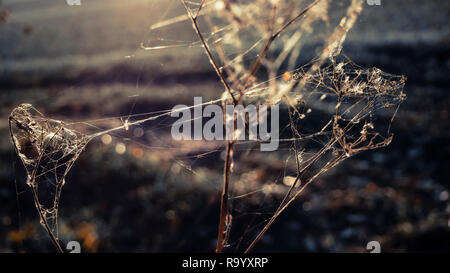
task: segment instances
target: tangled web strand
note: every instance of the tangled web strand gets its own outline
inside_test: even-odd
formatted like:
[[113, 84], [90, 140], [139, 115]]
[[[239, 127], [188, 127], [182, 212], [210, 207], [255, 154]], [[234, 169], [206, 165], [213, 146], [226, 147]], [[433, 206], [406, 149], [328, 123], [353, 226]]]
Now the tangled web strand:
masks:
[[40, 221], [48, 233], [58, 250], [62, 252], [58, 242], [58, 207], [61, 190], [65, 183], [65, 177], [84, 148], [91, 138], [71, 129], [67, 128], [63, 122], [46, 118], [30, 104], [21, 104], [13, 110], [9, 118], [9, 126], [11, 135], [16, 151], [20, 158], [26, 171], [27, 177], [27, 184], [31, 189], [36, 207], [40, 217]]

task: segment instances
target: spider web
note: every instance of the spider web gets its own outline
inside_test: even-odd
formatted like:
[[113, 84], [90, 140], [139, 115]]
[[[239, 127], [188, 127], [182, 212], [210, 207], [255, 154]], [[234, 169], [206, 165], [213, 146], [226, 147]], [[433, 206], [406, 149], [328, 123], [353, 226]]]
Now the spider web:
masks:
[[[215, 58], [220, 62], [218, 70], [226, 75], [226, 81], [231, 83], [231, 91], [201, 105], [218, 104], [231, 101], [231, 95], [244, 95], [243, 103], [280, 104], [284, 107], [280, 119], [280, 146], [277, 152], [273, 152], [273, 159], [283, 164], [264, 169], [272, 163], [264, 161], [266, 154], [259, 151], [259, 141], [236, 141], [232, 165], [232, 176], [226, 222], [225, 247], [243, 252], [256, 236], [262, 236], [271, 223], [318, 177], [344, 160], [360, 152], [385, 147], [392, 141], [391, 125], [400, 105], [406, 98], [402, 92], [407, 78], [383, 72], [377, 68], [368, 69], [360, 67], [341, 54], [342, 44], [361, 10], [363, 1], [350, 0], [347, 9], [335, 17], [342, 18], [333, 29], [332, 9], [334, 1], [320, 1], [297, 22], [272, 43], [274, 49], [261, 59], [261, 51], [271, 33], [282, 27], [313, 1], [216, 1], [186, 2], [188, 12], [159, 22], [149, 27], [163, 36], [165, 29], [180, 24], [189, 24], [189, 15], [199, 15], [205, 43], [211, 47]], [[66, 176], [81, 153], [92, 139], [121, 131], [127, 131], [131, 127], [156, 122], [154, 129], [170, 128], [171, 109], [165, 110], [111, 117], [73, 122], [65, 122], [48, 118], [29, 104], [22, 104], [12, 111], [9, 119], [12, 141], [27, 173], [27, 184], [31, 187], [43, 227], [58, 241], [58, 212], [59, 200]], [[140, 49], [150, 54], [154, 51], [175, 48], [204, 48], [200, 40], [191, 41], [177, 40], [158, 36], [141, 43]], [[225, 143], [213, 143], [197, 154], [179, 154], [173, 157], [174, 162], [195, 175], [194, 161], [208, 154], [219, 153], [225, 149]], [[308, 64], [299, 66], [298, 60], [307, 39], [319, 42], [320, 54]], [[251, 74], [254, 64], [259, 59], [264, 72]], [[150, 150], [157, 147], [136, 141], [141, 146]], [[163, 149], [177, 148], [161, 140]], [[209, 181], [218, 191], [221, 187], [218, 181]], [[325, 32], [323, 36], [317, 35], [317, 30]], [[186, 107], [191, 109], [199, 105]]]
[[[242, 251], [240, 244], [247, 235], [249, 242], [256, 235], [254, 229], [259, 229], [276, 217], [301, 195], [304, 189], [318, 177], [346, 159], [363, 151], [382, 148], [390, 144], [393, 135], [390, 131], [390, 127], [400, 105], [406, 98], [403, 92], [406, 78], [385, 73], [376, 68], [368, 69], [360, 68], [347, 59], [333, 59], [322, 65], [315, 74], [310, 74], [311, 65], [297, 69], [289, 83], [282, 83], [290, 86], [285, 98], [288, 115], [286, 124], [281, 134], [280, 146], [279, 150], [285, 156], [284, 165], [277, 176], [264, 177], [265, 173], [256, 173], [249, 170], [234, 184], [230, 214], [239, 215], [238, 226], [245, 227], [251, 222], [251, 227], [243, 231], [241, 227], [236, 229], [234, 243], [229, 244]], [[253, 156], [245, 155], [239, 159], [240, 164]], [[250, 215], [244, 211], [259, 211], [258, 215]], [[257, 149], [252, 149], [252, 154], [258, 154]], [[282, 201], [274, 208], [277, 199]]]
[[70, 169], [88, 142], [89, 138], [78, 132], [72, 130], [65, 126], [63, 122], [46, 118], [30, 104], [22, 104], [15, 108], [10, 115], [9, 120], [9, 126], [11, 135], [16, 151], [20, 158], [26, 171], [27, 177], [27, 184], [31, 188], [36, 207], [39, 214], [41, 223], [47, 230], [50, 236], [54, 238], [57, 243], [58, 237], [58, 209], [61, 190], [65, 183], [65, 178]]

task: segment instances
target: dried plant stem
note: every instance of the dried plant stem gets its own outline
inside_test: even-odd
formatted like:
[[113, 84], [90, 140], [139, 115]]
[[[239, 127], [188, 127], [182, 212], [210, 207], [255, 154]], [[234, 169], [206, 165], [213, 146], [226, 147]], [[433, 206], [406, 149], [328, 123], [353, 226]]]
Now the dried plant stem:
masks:
[[191, 19], [192, 25], [198, 36], [202, 44], [206, 54], [220, 79], [226, 90], [231, 97], [233, 101], [233, 103], [237, 104], [237, 101], [230, 87], [226, 81], [223, 75], [220, 71], [219, 67], [213, 57], [208, 45], [207, 44], [199, 28], [197, 20], [204, 3], [204, 1], [203, 0], [195, 15], [192, 14], [187, 4], [186, 0], [181, 0], [188, 14], [190, 19]]
[[[221, 197], [220, 211], [218, 233], [218, 237], [216, 251], [218, 253], [222, 252], [223, 247], [224, 243], [224, 234], [225, 224], [228, 213], [228, 189], [230, 181], [231, 166], [232, 158], [232, 154], [234, 143], [233, 141], [228, 141], [226, 151], [226, 158], [224, 166], [224, 174], [223, 187]], [[195, 15], [192, 14], [187, 4], [186, 0], [181, 0], [191, 20], [192, 25], [198, 36], [204, 48], [205, 52], [226, 90], [232, 99], [234, 105], [237, 105], [239, 103], [225, 79], [212, 55], [212, 54], [200, 30], [197, 21], [198, 16], [203, 6], [205, 1], [203, 0], [202, 1]], [[240, 97], [242, 99], [242, 93]], [[226, 118], [224, 114], [224, 119]]]
[[[289, 205], [298, 198], [301, 193], [306, 189], [308, 185], [314, 181], [318, 176], [325, 172], [329, 169], [337, 165], [342, 159], [345, 155], [342, 155], [329, 162], [328, 162], [324, 168], [323, 168], [306, 182], [295, 194], [293, 197], [289, 198], [289, 196], [292, 191], [293, 187], [290, 188], [289, 192], [285, 196], [283, 200], [280, 204], [276, 211], [269, 221], [255, 238], [250, 244], [245, 251], [245, 253], [249, 253], [257, 243], [272, 225], [274, 222]], [[300, 178], [300, 174], [298, 174], [294, 183], [293, 182], [293, 186], [296, 185]], [[321, 156], [317, 156], [314, 160], [311, 161], [310, 165], [317, 160]], [[327, 145], [327, 147], [331, 147], [336, 141], [336, 140]], [[327, 151], [327, 149], [323, 149], [319, 154], [321, 155]]]
[[224, 243], [225, 233], [225, 226], [226, 218], [228, 214], [228, 190], [230, 179], [231, 167], [232, 157], [232, 153], [234, 145], [234, 141], [228, 141], [226, 149], [226, 157], [224, 167], [224, 177], [222, 193], [221, 197], [220, 214], [219, 219], [218, 238], [217, 242], [216, 253], [222, 252], [223, 247]]
[[[337, 165], [344, 156], [343, 154], [330, 162], [316, 174], [312, 177], [291, 197], [290, 196], [294, 188], [300, 180], [301, 175], [303, 171], [319, 158], [323, 154], [328, 150], [325, 148], [329, 147], [338, 141], [336, 139], [328, 144], [308, 165], [298, 172], [294, 182], [278, 207], [276, 211], [269, 221], [251, 243], [245, 251], [246, 254], [251, 251], [256, 244], [268, 230], [276, 219], [292, 202], [296, 200], [306, 187], [316, 178], [327, 170]], [[340, 46], [345, 38], [346, 34], [353, 25], [362, 8], [362, 1], [358, 0], [352, 0], [352, 3], [347, 11], [347, 16], [351, 20], [344, 20], [336, 29], [332, 36], [327, 43], [328, 45], [325, 49], [321, 57], [320, 61], [313, 66], [312, 70], [317, 70], [322, 60], [330, 54], [330, 47], [333, 41], [337, 40], [341, 43], [337, 45]], [[307, 11], [312, 8], [313, 5], [317, 4], [320, 0], [314, 2], [298, 15], [281, 28], [279, 32], [275, 33], [268, 41], [267, 45], [269, 45], [273, 42], [272, 38], [277, 36], [286, 28]], [[296, 143], [294, 141], [294, 147], [296, 159], [298, 161], [298, 151], [296, 147]], [[290, 123], [293, 128], [292, 115], [290, 112]], [[266, 47], [263, 51], [264, 55], [266, 52]], [[302, 82], [300, 86], [305, 85]], [[334, 37], [338, 35], [338, 38]]]
[[[316, 0], [288, 22], [282, 26], [279, 30], [274, 33], [270, 33], [270, 36], [258, 57], [252, 65], [250, 71], [243, 87], [240, 92], [239, 98], [236, 99], [229, 85], [226, 81], [217, 64], [213, 57], [211, 52], [199, 28], [197, 20], [201, 10], [204, 5], [205, 0], [202, 1], [194, 16], [187, 4], [186, 0], [181, 0], [191, 20], [192, 25], [198, 36], [210, 61], [226, 90], [232, 99], [234, 107], [235, 106], [241, 103], [246, 90], [252, 82], [252, 79], [259, 69], [262, 62], [276, 38], [286, 29], [297, 20], [305, 14], [321, 0]], [[228, 191], [230, 180], [231, 166], [234, 143], [232, 140], [227, 141], [226, 153], [226, 157], [224, 166], [223, 185], [221, 197], [220, 214], [219, 218], [218, 237], [216, 251], [218, 253], [222, 252], [225, 238], [225, 225], [228, 213]], [[265, 231], [260, 234], [260, 236], [252, 243], [256, 243]], [[267, 228], [269, 227], [276, 217], [273, 217]], [[273, 19], [275, 18], [276, 12], [275, 7], [273, 13]], [[284, 202], [278, 207], [280, 209]], [[273, 25], [269, 27], [273, 30]]]
[[264, 47], [253, 64], [251, 70], [250, 68], [250, 73], [247, 78], [247, 80], [244, 85], [244, 90], [248, 88], [252, 81], [252, 77], [255, 75], [259, 68], [263, 60], [267, 54], [272, 44], [279, 35], [292, 24], [301, 17], [305, 14], [311, 9], [319, 2], [322, 0], [316, 0], [288, 22], [281, 27], [278, 31], [273, 34], [271, 34]]

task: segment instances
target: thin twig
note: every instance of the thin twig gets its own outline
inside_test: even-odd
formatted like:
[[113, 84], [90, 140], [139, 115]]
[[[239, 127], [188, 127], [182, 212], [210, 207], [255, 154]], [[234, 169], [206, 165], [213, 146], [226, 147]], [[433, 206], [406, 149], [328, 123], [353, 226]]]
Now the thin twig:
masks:
[[252, 66], [250, 74], [248, 76], [243, 88], [244, 91], [241, 93], [245, 93], [245, 91], [248, 87], [252, 81], [252, 77], [255, 75], [259, 68], [263, 60], [267, 54], [272, 44], [279, 35], [292, 24], [301, 17], [305, 14], [311, 9], [319, 2], [322, 0], [317, 0], [304, 9], [296, 16], [284, 25], [276, 32], [270, 36], [266, 43], [266, 44], [258, 56], [257, 60], [256, 60]]
[[228, 190], [230, 179], [230, 173], [232, 158], [232, 153], [234, 142], [232, 141], [228, 141], [226, 151], [226, 158], [224, 166], [224, 177], [222, 193], [221, 197], [220, 214], [219, 219], [218, 238], [217, 242], [216, 253], [221, 253], [223, 248], [224, 242], [225, 233], [224, 232], [225, 228], [225, 224], [228, 213]]
[[[221, 197], [220, 214], [219, 218], [218, 237], [216, 251], [218, 253], [222, 252], [223, 247], [224, 243], [224, 233], [225, 225], [228, 213], [228, 189], [230, 181], [230, 172], [234, 142], [231, 140], [227, 142], [226, 157], [224, 165], [224, 174], [223, 187]], [[225, 79], [212, 55], [206, 42], [200, 30], [197, 22], [198, 16], [204, 4], [205, 0], [202, 1], [197, 11], [195, 17], [191, 12], [185, 0], [181, 0], [191, 20], [192, 25], [198, 36], [200, 40], [203, 45], [205, 52], [226, 90], [232, 99], [234, 105], [236, 106], [239, 102], [235, 97], [230, 87]], [[226, 115], [224, 111], [224, 120], [226, 120]], [[225, 108], [224, 101], [223, 103], [223, 108]], [[242, 99], [242, 93], [240, 97]]]
[[[327, 165], [323, 168], [306, 182], [295, 194], [292, 198], [287, 199], [287, 194], [284, 200], [277, 209], [276, 211], [269, 221], [255, 238], [250, 244], [245, 251], [245, 253], [249, 253], [253, 249], [257, 242], [259, 242], [262, 237], [272, 225], [274, 222], [289, 205], [298, 198], [298, 197], [315, 179], [316, 178], [327, 170], [337, 165], [342, 159], [343, 154], [332, 161], [327, 163]], [[336, 141], [333, 141], [326, 146], [331, 147]], [[298, 174], [296, 180], [294, 184], [298, 181], [300, 176]], [[323, 150], [323, 152], [327, 150]]]
[[[207, 44], [199, 28], [197, 21], [198, 17], [197, 17], [200, 12], [200, 11], [203, 6], [203, 3], [199, 8], [195, 16], [193, 15], [192, 14], [186, 2], [186, 0], [181, 0], [191, 20], [192, 24], [193, 27], [199, 37], [201, 42], [210, 61], [215, 70], [226, 90], [231, 97], [233, 101], [233, 103], [237, 104], [237, 101], [230, 87], [226, 81], [211, 53]], [[202, 3], [204, 2], [203, 0]]]
[[[205, 40], [198, 26], [197, 20], [205, 1], [203, 0], [202, 1], [195, 15], [193, 15], [188, 6], [186, 0], [181, 0], [191, 20], [192, 25], [198, 36], [213, 67], [232, 99], [235, 106], [241, 103], [246, 90], [250, 84], [253, 77], [259, 69], [262, 62], [270, 48], [274, 40], [287, 28], [299, 18], [305, 14], [321, 0], [316, 0], [283, 26], [276, 32], [271, 34], [266, 44], [259, 55], [257, 60], [253, 64], [244, 86], [240, 91], [239, 99], [236, 99], [213, 57]], [[217, 244], [216, 251], [218, 253], [222, 252], [224, 241], [224, 231], [226, 219], [228, 214], [228, 210], [227, 206], [228, 202], [228, 189], [230, 181], [230, 172], [234, 142], [231, 140], [227, 142], [225, 165], [224, 163], [224, 178], [221, 199]], [[258, 237], [254, 243], [256, 243], [259, 239]], [[276, 217], [271, 219], [271, 220], [275, 220]], [[224, 115], [224, 119], [226, 119], [225, 114]]]

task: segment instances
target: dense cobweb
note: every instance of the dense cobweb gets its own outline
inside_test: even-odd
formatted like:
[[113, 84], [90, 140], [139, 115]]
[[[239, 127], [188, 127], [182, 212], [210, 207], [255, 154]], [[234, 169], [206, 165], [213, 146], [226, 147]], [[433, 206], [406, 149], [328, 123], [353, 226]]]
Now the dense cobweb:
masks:
[[30, 104], [21, 104], [12, 111], [9, 118], [9, 126], [12, 138], [16, 151], [20, 158], [26, 171], [27, 177], [27, 184], [31, 189], [41, 223], [46, 229], [56, 246], [61, 250], [57, 242], [58, 238], [58, 209], [61, 190], [65, 183], [65, 178], [70, 169], [88, 142], [89, 138], [80, 133], [65, 126], [63, 122], [46, 118]]
[[[241, 98], [239, 103], [281, 104], [279, 149], [268, 156], [259, 150], [259, 140], [236, 141], [232, 155], [231, 180], [228, 199], [224, 246], [236, 251], [250, 250], [271, 224], [316, 178], [344, 160], [360, 152], [388, 146], [392, 139], [391, 124], [405, 96], [403, 89], [407, 78], [383, 72], [377, 68], [361, 68], [340, 52], [347, 33], [351, 29], [362, 9], [363, 1], [346, 1], [346, 8], [336, 9], [342, 14], [332, 15], [336, 1], [184, 1], [187, 12], [152, 25], [149, 29], [162, 31], [177, 24], [190, 24], [189, 19], [196, 18], [203, 40], [181, 41], [159, 37], [143, 42], [140, 48], [150, 54], [157, 50], [172, 48], [206, 47], [212, 51], [212, 64], [223, 78], [225, 90], [218, 90], [217, 98], [200, 105], [231, 103], [235, 96]], [[68, 122], [48, 118], [29, 104], [22, 104], [13, 110], [9, 118], [11, 134], [16, 150], [27, 172], [27, 182], [31, 189], [42, 223], [52, 237], [58, 240], [57, 224], [59, 199], [66, 176], [80, 154], [92, 139], [147, 123], [167, 119], [172, 113], [171, 109], [141, 113], [131, 113], [125, 116]], [[205, 148], [199, 154], [174, 155], [172, 160], [195, 175], [194, 161], [207, 153], [219, 153], [225, 150], [225, 144], [216, 142], [212, 146], [204, 142]], [[297, 63], [302, 49], [311, 39], [320, 49], [314, 59], [306, 64]], [[219, 190], [221, 181], [209, 181]], [[170, 131], [170, 123], [157, 125]], [[283, 163], [279, 166], [272, 166], [271, 160]], [[139, 143], [150, 150], [155, 147]], [[167, 141], [165, 148], [174, 144]]]

